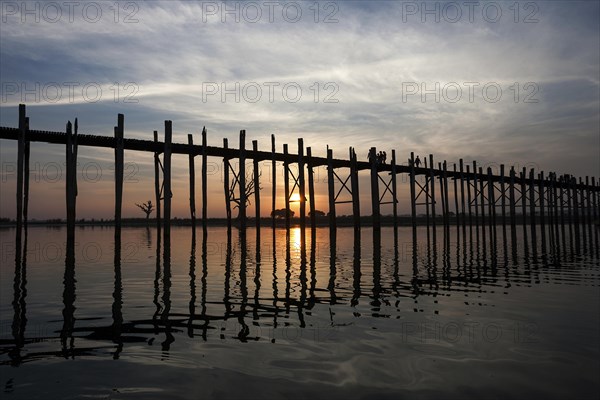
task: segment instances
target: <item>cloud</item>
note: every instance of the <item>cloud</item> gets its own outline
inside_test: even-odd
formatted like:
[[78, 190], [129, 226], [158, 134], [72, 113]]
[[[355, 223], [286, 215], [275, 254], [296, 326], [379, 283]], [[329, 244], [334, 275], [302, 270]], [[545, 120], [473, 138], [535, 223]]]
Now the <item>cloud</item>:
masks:
[[[262, 16], [257, 23], [248, 22], [255, 16], [249, 3], [228, 3], [241, 11], [238, 24], [233, 14], [224, 14], [229, 21], [222, 23], [224, 3], [155, 1], [135, 3], [137, 8], [120, 9], [116, 23], [113, 3], [102, 3], [102, 18], [93, 23], [76, 12], [73, 23], [62, 17], [57, 23], [22, 21], [19, 14], [6, 16], [1, 25], [2, 106], [0, 119], [3, 126], [16, 124], [16, 105], [22, 101], [22, 83], [27, 88], [57, 83], [64, 89], [66, 81], [79, 83], [72, 100], [63, 89], [62, 100], [50, 103], [41, 92], [39, 102], [28, 101], [33, 125], [41, 129], [62, 130], [67, 119], [80, 118], [82, 131], [111, 135], [118, 111], [126, 114], [126, 136], [149, 138], [153, 130], [162, 130], [162, 120], [173, 119], [177, 141], [184, 141], [187, 133], [199, 133], [203, 125], [209, 129], [209, 144], [220, 145], [222, 137], [234, 137], [241, 128], [268, 149], [270, 133], [276, 133], [278, 144], [289, 142], [294, 149], [297, 137], [303, 136], [315, 155], [324, 155], [327, 143], [344, 158], [350, 145], [365, 150], [374, 145], [386, 150], [396, 148], [400, 160], [412, 151], [454, 161], [463, 158], [512, 164], [537, 163], [542, 169], [585, 175], [599, 172], [599, 49], [598, 4], [594, 2], [563, 3], [555, 2], [534, 3], [538, 10], [519, 3], [519, 15], [503, 3], [494, 3], [503, 9], [499, 22], [490, 22], [482, 12], [491, 3], [481, 2], [470, 21], [463, 5], [462, 16], [455, 24], [428, 14], [424, 23], [420, 8], [414, 15], [406, 2], [337, 2], [333, 8], [321, 2], [317, 22], [309, 3], [300, 3], [303, 17], [293, 23], [292, 7], [285, 16], [282, 5], [274, 10], [271, 24], [268, 9], [260, 1]], [[81, 88], [97, 84], [103, 94], [97, 102], [89, 102]], [[460, 102], [448, 101], [457, 85], [463, 90]], [[405, 84], [416, 84], [420, 92], [405, 97]], [[498, 87], [503, 91], [497, 102], [485, 98]], [[9, 83], [18, 83], [17, 94], [7, 93]], [[11, 148], [3, 143], [0, 155], [8, 158]], [[137, 23], [125, 23], [124, 18], [133, 12]], [[450, 10], [447, 2], [438, 2], [439, 10]], [[295, 89], [300, 87], [303, 95], [295, 102]], [[328, 14], [339, 22], [323, 23]], [[422, 88], [438, 93], [422, 95]], [[524, 23], [527, 16], [539, 22]], [[206, 5], [217, 4], [216, 13]], [[262, 91], [258, 101], [256, 87]], [[471, 102], [469, 88], [474, 88]]]

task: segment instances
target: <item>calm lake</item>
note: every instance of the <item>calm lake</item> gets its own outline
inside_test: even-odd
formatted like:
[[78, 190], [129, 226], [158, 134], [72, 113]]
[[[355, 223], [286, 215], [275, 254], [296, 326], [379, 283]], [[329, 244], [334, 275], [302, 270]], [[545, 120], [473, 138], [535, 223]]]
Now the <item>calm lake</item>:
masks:
[[504, 236], [499, 226], [495, 242], [489, 235], [477, 239], [476, 233], [438, 230], [429, 237], [422, 227], [414, 244], [411, 228], [382, 228], [380, 237], [365, 227], [357, 237], [352, 228], [339, 228], [334, 238], [326, 227], [302, 237], [300, 229], [262, 229], [258, 240], [254, 229], [249, 229], [244, 240], [235, 228], [228, 237], [226, 227], [210, 227], [206, 235], [189, 227], [172, 227], [170, 246], [161, 245], [155, 228], [123, 228], [119, 250], [111, 227], [77, 227], [74, 260], [67, 256], [65, 228], [29, 227], [24, 259], [15, 262], [15, 229], [1, 229], [0, 308], [0, 371], [2, 398], [45, 399], [97, 398], [101, 399], [298, 398], [526, 398], [598, 398], [600, 394], [600, 262], [597, 232], [565, 237], [553, 243], [533, 243], [519, 226], [517, 237]]

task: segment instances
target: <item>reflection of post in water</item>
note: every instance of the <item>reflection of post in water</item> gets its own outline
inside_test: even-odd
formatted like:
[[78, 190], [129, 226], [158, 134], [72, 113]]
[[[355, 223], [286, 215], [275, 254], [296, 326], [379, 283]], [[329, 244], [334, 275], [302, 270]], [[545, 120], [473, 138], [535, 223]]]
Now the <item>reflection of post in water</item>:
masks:
[[165, 233], [164, 241], [163, 258], [163, 296], [162, 298], [164, 307], [161, 314], [161, 322], [165, 331], [165, 341], [161, 342], [163, 352], [168, 352], [170, 349], [170, 344], [175, 341], [171, 331], [171, 323], [169, 318], [171, 306], [171, 301], [170, 297], [171, 293], [171, 269], [170, 246], [170, 236]]
[[255, 260], [256, 266], [254, 282], [255, 286], [254, 298], [253, 315], [253, 321], [258, 322], [259, 318], [258, 310], [260, 306], [260, 292], [261, 284], [260, 280], [261, 274], [261, 250], [260, 233], [258, 229], [256, 231], [256, 239]]
[[279, 311], [278, 306], [278, 298], [277, 275], [277, 258], [276, 233], [275, 229], [272, 229], [272, 248], [273, 268], [272, 277], [273, 299], [273, 305], [274, 309], [273, 316], [273, 329], [277, 328], [277, 319]]
[[380, 311], [381, 303], [380, 299], [381, 287], [381, 234], [380, 230], [373, 229], [373, 234], [373, 290], [372, 288], [373, 295], [371, 303], [372, 308], [373, 316], [377, 316]]
[[286, 228], [286, 258], [285, 262], [286, 266], [285, 273], [285, 311], [288, 316], [290, 309], [290, 301], [291, 281], [290, 283], [291, 275], [291, 265], [290, 242], [290, 230]]
[[[335, 283], [337, 272], [336, 263], [336, 259], [337, 255], [336, 252], [337, 249], [336, 244], [336, 230], [331, 230], [332, 235], [330, 237], [330, 241], [329, 245], [330, 249], [330, 271], [328, 285], [328, 289], [330, 297], [330, 304], [333, 305], [337, 303], [337, 297], [335, 291]], [[355, 230], [354, 236], [360, 235], [360, 230]]]
[[304, 318], [304, 311], [303, 311], [307, 296], [307, 265], [306, 250], [305, 237], [301, 239], [301, 246], [300, 269], [300, 298], [297, 306], [298, 316], [300, 324], [300, 327], [304, 328], [306, 326]]
[[117, 344], [117, 347], [113, 356], [114, 359], [118, 359], [123, 347], [123, 342], [121, 338], [123, 321], [122, 308], [122, 285], [121, 262], [121, 245], [120, 241], [115, 241], [114, 246], [114, 287], [113, 296], [112, 313], [113, 323], [111, 329], [113, 343]]
[[413, 272], [413, 276], [411, 280], [411, 285], [413, 288], [415, 303], [419, 293], [419, 286], [418, 277], [419, 273], [418, 268], [418, 244], [416, 240], [413, 240], [412, 245], [412, 260]]
[[157, 228], [156, 257], [156, 262], [154, 284], [154, 293], [153, 302], [156, 307], [156, 310], [152, 318], [153, 322], [154, 330], [154, 334], [158, 336], [159, 329], [158, 318], [162, 310], [161, 305], [159, 301], [160, 288], [161, 268], [161, 262], [160, 264], [161, 256], [161, 230]]
[[188, 325], [188, 336], [193, 338], [194, 334], [195, 308], [196, 296], [196, 275], [195, 271], [196, 263], [196, 229], [192, 228], [191, 248], [189, 264], [190, 264], [189, 272], [190, 280], [189, 284], [190, 290], [189, 314]]
[[308, 305], [308, 309], [312, 309], [314, 306], [316, 299], [315, 300], [316, 278], [316, 249], [317, 245], [316, 240], [316, 229], [311, 229], [311, 237], [310, 260], [310, 271], [311, 279], [310, 284]]
[[[591, 177], [592, 186], [596, 190], [592, 191], [593, 215], [593, 220], [595, 224], [600, 224], [598, 213], [598, 209], [599, 205], [598, 203], [598, 199], [600, 195], [598, 191], [598, 187], [596, 186], [596, 182], [595, 177]], [[594, 240], [596, 253], [596, 257], [600, 257], [600, 248], [599, 244], [600, 226], [596, 225], [594, 231]]]
[[[354, 234], [353, 261], [353, 296], [351, 302], [351, 306], [354, 307], [358, 305], [361, 294], [361, 286], [360, 288], [361, 276], [360, 262], [361, 256], [361, 247], [360, 232], [355, 230]], [[360, 316], [360, 314], [355, 311], [354, 314], [356, 316]]]
[[74, 344], [73, 331], [75, 323], [74, 313], [76, 309], [74, 305], [76, 297], [75, 292], [75, 266], [74, 241], [68, 240], [67, 244], [65, 264], [65, 269], [63, 281], [64, 288], [63, 293], [63, 326], [60, 335], [63, 356], [68, 359], [69, 353], [73, 351]]
[[12, 325], [12, 333], [14, 340], [15, 347], [9, 351], [9, 356], [11, 360], [11, 365], [16, 366], [21, 365], [21, 350], [24, 346], [27, 321], [26, 314], [26, 301], [27, 291], [26, 286], [27, 282], [26, 275], [27, 253], [27, 225], [25, 222], [24, 229], [23, 254], [22, 259], [20, 255], [21, 249], [20, 243], [16, 244], [15, 252], [16, 256], [15, 263], [15, 271], [13, 288], [14, 294], [12, 306], [14, 313]]
[[238, 322], [240, 326], [240, 330], [238, 334], [238, 339], [243, 342], [246, 342], [249, 332], [249, 328], [245, 321], [245, 311], [248, 301], [247, 278], [247, 247], [246, 236], [242, 229], [239, 236], [241, 253], [240, 258], [240, 287], [241, 297], [240, 308], [238, 314]]
[[232, 306], [230, 300], [230, 288], [231, 266], [232, 244], [231, 230], [228, 227], [227, 232], [227, 236], [226, 255], [225, 262], [224, 285], [224, 293], [223, 302], [225, 309], [224, 320], [228, 319], [231, 313]]
[[207, 334], [208, 320], [206, 316], [206, 312], [207, 282], [207, 229], [203, 228], [202, 256], [202, 265], [201, 288], [201, 316], [204, 321], [202, 332], [202, 337], [205, 342], [207, 339]]

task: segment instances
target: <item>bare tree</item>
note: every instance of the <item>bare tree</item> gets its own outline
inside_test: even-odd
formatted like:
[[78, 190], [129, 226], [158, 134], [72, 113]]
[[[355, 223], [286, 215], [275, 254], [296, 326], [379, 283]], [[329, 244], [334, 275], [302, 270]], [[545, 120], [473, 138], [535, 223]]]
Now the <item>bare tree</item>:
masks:
[[[246, 207], [251, 204], [251, 197], [255, 192], [256, 188], [255, 187], [255, 181], [252, 176], [252, 174], [246, 174], [246, 184], [245, 191]], [[240, 205], [240, 198], [233, 198], [230, 200], [236, 204], [234, 207], [239, 209]], [[234, 192], [235, 186], [237, 183], [236, 179], [231, 185], [230, 189], [230, 193]], [[258, 179], [262, 174], [262, 170], [259, 174]], [[262, 189], [259, 185], [258, 190]], [[238, 212], [238, 219], [239, 217], [239, 210]]]
[[151, 200], [149, 200], [145, 203], [140, 204], [136, 203], [134, 204], [146, 213], [146, 219], [148, 220], [150, 215], [154, 209], [154, 205], [152, 204]]

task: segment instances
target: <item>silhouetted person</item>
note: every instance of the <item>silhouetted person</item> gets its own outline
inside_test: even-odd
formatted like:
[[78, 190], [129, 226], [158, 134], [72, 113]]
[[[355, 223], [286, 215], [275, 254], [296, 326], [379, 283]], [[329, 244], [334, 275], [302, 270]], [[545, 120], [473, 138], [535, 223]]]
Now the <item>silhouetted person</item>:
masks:
[[418, 169], [419, 165], [420, 167], [421, 161], [419, 157], [418, 155], [415, 160], [415, 165]]
[[382, 164], [385, 164], [387, 159], [387, 155], [385, 151], [383, 151], [382, 154]]

